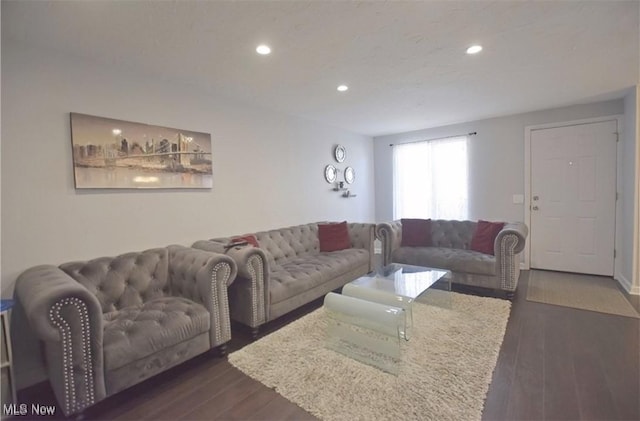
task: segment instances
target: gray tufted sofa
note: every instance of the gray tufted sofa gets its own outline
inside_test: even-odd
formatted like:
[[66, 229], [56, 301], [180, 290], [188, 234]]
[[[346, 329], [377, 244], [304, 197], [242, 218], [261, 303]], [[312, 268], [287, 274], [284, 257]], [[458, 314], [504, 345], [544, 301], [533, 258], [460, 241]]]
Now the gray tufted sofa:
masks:
[[28, 327], [43, 346], [45, 367], [53, 390], [63, 412], [67, 415], [77, 413], [103, 399], [212, 348], [222, 346], [231, 339], [227, 289], [237, 273], [235, 262], [229, 257], [180, 246], [161, 248], [80, 262], [67, 263], [60, 266], [42, 265], [25, 270], [17, 279], [14, 296], [16, 303], [12, 319], [12, 330], [16, 332]]
[[525, 224], [519, 222], [506, 224], [495, 239], [494, 246], [494, 256], [471, 250], [469, 248], [477, 223], [473, 221], [431, 220], [431, 237], [433, 245], [428, 247], [401, 247], [402, 237], [402, 225], [400, 219], [389, 223], [381, 223], [376, 226], [376, 234], [382, 244], [382, 258], [384, 266], [392, 262], [447, 269], [452, 271], [452, 282], [502, 291], [511, 299], [516, 289], [520, 272], [520, 253], [524, 248], [528, 230]]
[[[318, 223], [309, 224], [255, 233], [260, 248], [249, 246], [231, 248], [227, 252], [238, 264], [238, 275], [229, 292], [231, 318], [252, 328], [254, 337], [258, 334], [259, 326], [316, 299], [373, 270], [375, 228], [375, 224], [348, 223], [348, 229], [352, 248], [333, 252], [319, 252]], [[195, 242], [193, 247], [216, 252], [224, 252], [232, 237]]]

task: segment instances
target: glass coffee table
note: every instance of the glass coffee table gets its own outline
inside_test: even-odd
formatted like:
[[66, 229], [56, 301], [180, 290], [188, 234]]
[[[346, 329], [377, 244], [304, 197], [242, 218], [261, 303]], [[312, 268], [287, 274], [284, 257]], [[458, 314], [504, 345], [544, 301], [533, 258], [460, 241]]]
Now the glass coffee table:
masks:
[[416, 299], [422, 303], [447, 308], [451, 308], [451, 272], [447, 270], [393, 263], [347, 284], [342, 288], [342, 294], [330, 293], [325, 297], [324, 306], [328, 317], [327, 334], [327, 347], [362, 362], [372, 365], [390, 373], [397, 374], [401, 355], [402, 342], [408, 341], [413, 324], [413, 304]]

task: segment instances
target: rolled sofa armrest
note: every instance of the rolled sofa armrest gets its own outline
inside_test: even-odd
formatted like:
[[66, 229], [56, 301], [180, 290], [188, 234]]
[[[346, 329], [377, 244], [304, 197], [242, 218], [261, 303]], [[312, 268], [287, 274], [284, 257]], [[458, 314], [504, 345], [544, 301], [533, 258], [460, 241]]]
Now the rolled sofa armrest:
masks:
[[523, 251], [528, 233], [528, 228], [524, 223], [518, 222], [506, 224], [496, 237], [494, 244], [494, 253], [496, 257], [496, 261], [497, 273], [500, 279], [502, 289], [506, 291], [514, 291], [516, 290], [520, 272], [520, 262], [519, 253]]
[[210, 340], [212, 348], [228, 342], [231, 338], [230, 318], [228, 288], [236, 278], [237, 270], [236, 263], [229, 257], [222, 254], [208, 252], [178, 245], [168, 246], [169, 252], [169, 270], [172, 295], [184, 297], [201, 304], [209, 311], [211, 318]]
[[369, 223], [348, 223], [348, 230], [352, 248], [359, 248], [367, 250], [370, 256], [369, 263], [369, 271], [374, 270], [374, 249], [375, 231], [376, 225]]
[[376, 224], [376, 237], [381, 241], [382, 255], [382, 265], [385, 266], [391, 263], [393, 251], [400, 247], [402, 236], [402, 225], [400, 220], [383, 223]]
[[270, 303], [269, 284], [270, 275], [269, 260], [264, 250], [258, 247], [242, 246], [227, 248], [225, 243], [215, 240], [205, 240], [195, 242], [192, 247], [203, 250], [212, 251], [223, 250], [224, 253], [235, 261], [238, 269], [238, 277], [230, 289], [231, 318], [254, 328], [263, 324], [268, 320]]
[[513, 237], [511, 246], [513, 254], [517, 254], [523, 251], [528, 233], [528, 228], [523, 222], [515, 222], [513, 223], [506, 223], [496, 237], [494, 244], [494, 250], [497, 254], [501, 249], [501, 245], [505, 236], [512, 235]]
[[[213, 240], [202, 240], [195, 242], [192, 246], [193, 248], [212, 252], [225, 254], [234, 260], [237, 266], [238, 276], [244, 278], [251, 278], [255, 272], [259, 270], [268, 273], [268, 259], [264, 251], [260, 248], [247, 246], [240, 246], [228, 248], [226, 244]], [[262, 262], [262, 267], [256, 267], [255, 264], [260, 261]]]
[[47, 371], [56, 397], [66, 415], [77, 413], [105, 398], [104, 368], [102, 348], [103, 340], [103, 318], [101, 306], [96, 296], [81, 284], [54, 265], [41, 265], [26, 270], [16, 279], [15, 296], [23, 309], [31, 329], [44, 344]]

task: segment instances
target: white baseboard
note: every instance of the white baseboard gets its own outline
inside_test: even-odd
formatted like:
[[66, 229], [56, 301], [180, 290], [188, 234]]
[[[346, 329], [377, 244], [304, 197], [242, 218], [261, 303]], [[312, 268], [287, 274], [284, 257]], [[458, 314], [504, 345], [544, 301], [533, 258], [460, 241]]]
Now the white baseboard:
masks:
[[633, 286], [631, 282], [625, 276], [621, 274], [617, 274], [616, 279], [625, 290], [626, 291], [631, 295], [640, 295], [640, 287], [639, 285]]

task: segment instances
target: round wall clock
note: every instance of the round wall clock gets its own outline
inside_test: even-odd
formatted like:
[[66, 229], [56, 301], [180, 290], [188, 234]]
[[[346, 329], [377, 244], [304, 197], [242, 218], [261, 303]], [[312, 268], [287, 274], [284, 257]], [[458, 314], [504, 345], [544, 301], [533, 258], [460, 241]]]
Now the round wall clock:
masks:
[[337, 175], [337, 169], [332, 165], [327, 165], [325, 168], [325, 180], [329, 183], [333, 183], [336, 181]]
[[346, 155], [346, 149], [341, 145], [337, 145], [334, 151], [334, 154], [336, 161], [341, 163], [345, 161]]
[[354, 182], [355, 178], [355, 173], [353, 168], [349, 166], [345, 169], [344, 174], [345, 181], [350, 184]]

